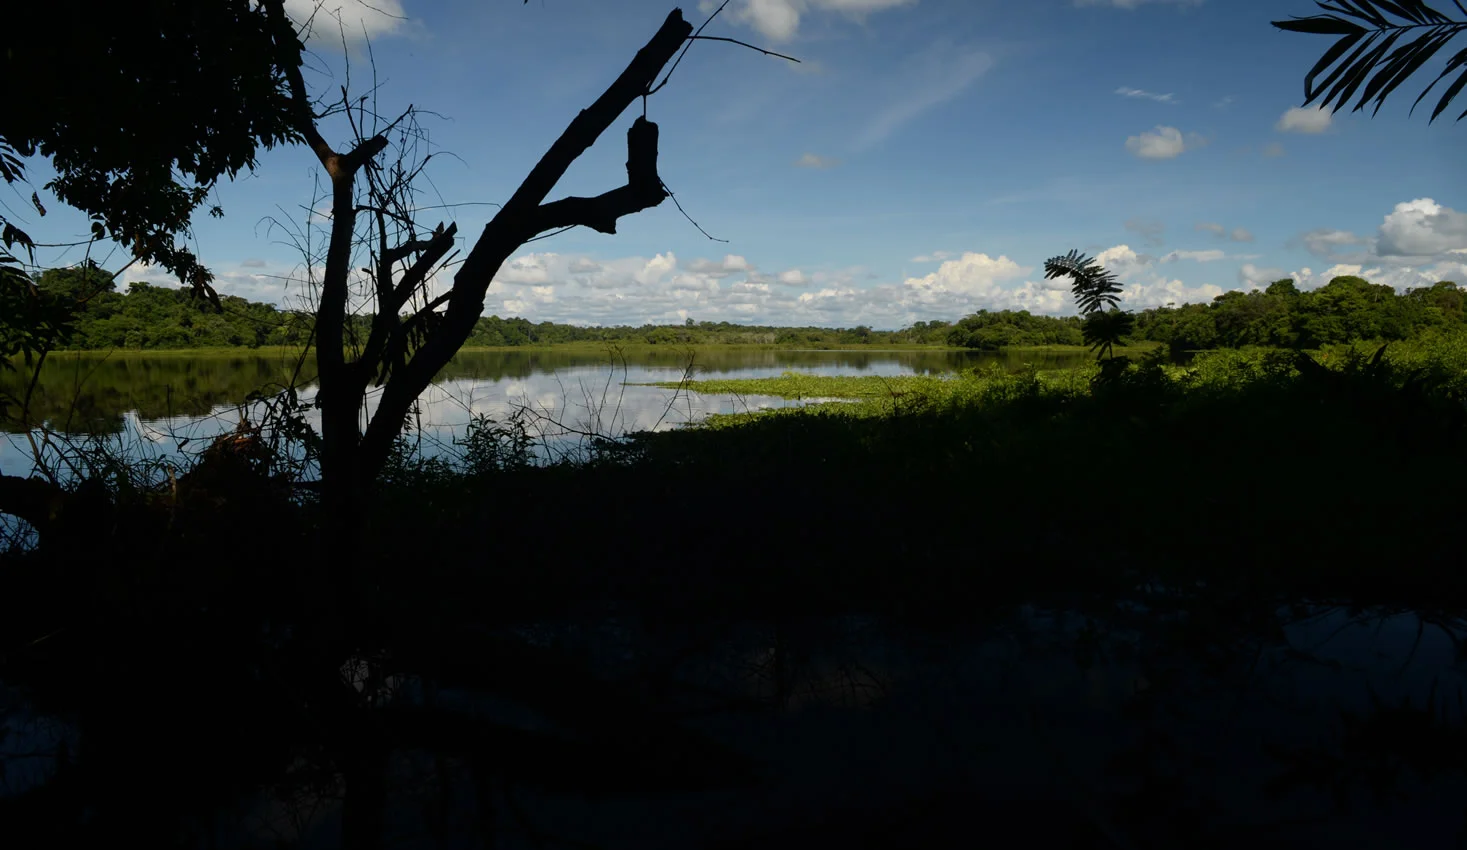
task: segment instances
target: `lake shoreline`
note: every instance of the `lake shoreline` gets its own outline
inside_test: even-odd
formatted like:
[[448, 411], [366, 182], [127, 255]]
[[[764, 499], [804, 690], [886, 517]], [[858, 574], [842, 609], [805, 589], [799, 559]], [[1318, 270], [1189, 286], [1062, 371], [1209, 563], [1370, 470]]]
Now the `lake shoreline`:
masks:
[[[499, 353], [561, 351], [569, 352], [614, 351], [632, 352], [701, 351], [765, 351], [820, 352], [829, 351], [879, 353], [918, 352], [941, 352], [999, 354], [1028, 353], [1089, 354], [1087, 346], [1052, 345], [1048, 346], [1017, 346], [988, 350], [944, 345], [900, 344], [865, 345], [859, 344], [802, 345], [766, 343], [694, 343], [684, 344], [626, 343], [613, 341], [536, 344], [517, 346], [465, 346], [458, 350], [464, 353], [492, 352]], [[292, 347], [264, 346], [254, 348], [239, 346], [235, 347], [171, 349], [91, 349], [59, 350], [48, 353], [48, 359], [63, 357], [199, 357], [262, 356], [276, 353], [298, 357], [302, 349]], [[1156, 346], [1138, 345], [1116, 349], [1119, 354], [1149, 351]]]

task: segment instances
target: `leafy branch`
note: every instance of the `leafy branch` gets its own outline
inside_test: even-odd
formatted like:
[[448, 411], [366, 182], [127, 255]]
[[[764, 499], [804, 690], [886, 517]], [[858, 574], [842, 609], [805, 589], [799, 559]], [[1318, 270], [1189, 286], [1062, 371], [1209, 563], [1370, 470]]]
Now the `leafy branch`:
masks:
[[1097, 261], [1073, 250], [1066, 255], [1047, 260], [1045, 264], [1045, 279], [1052, 279], [1069, 276], [1073, 282], [1072, 290], [1081, 313], [1085, 316], [1082, 332], [1084, 340], [1100, 356], [1114, 358], [1113, 349], [1133, 328], [1133, 318], [1130, 313], [1119, 309], [1121, 287], [1117, 278]]
[[[1359, 112], [1374, 98], [1374, 116], [1388, 96], [1443, 48], [1467, 30], [1467, 20], [1457, 20], [1427, 5], [1423, 0], [1315, 0], [1320, 9], [1333, 13], [1272, 22], [1275, 27], [1286, 31], [1341, 36], [1305, 76], [1305, 106], [1316, 103], [1337, 113], [1357, 92], [1361, 93], [1352, 111]], [[1413, 103], [1412, 112], [1442, 80], [1457, 74], [1442, 93], [1431, 116], [1432, 122], [1443, 113], [1467, 84], [1467, 47], [1457, 52]], [[1462, 0], [1452, 0], [1457, 9], [1467, 16]], [[1394, 47], [1409, 32], [1414, 38]], [[1456, 120], [1467, 117], [1465, 110]], [[1322, 81], [1315, 81], [1328, 70]]]

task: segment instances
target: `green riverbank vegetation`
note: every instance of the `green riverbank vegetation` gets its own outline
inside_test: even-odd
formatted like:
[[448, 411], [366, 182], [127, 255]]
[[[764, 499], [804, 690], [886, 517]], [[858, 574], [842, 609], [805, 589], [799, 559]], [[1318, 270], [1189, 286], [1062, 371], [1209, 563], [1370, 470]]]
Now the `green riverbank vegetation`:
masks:
[[[1311, 349], [1354, 340], [1407, 340], [1429, 331], [1451, 332], [1467, 328], [1463, 289], [1449, 280], [1401, 293], [1354, 276], [1340, 276], [1318, 289], [1301, 291], [1288, 279], [1251, 292], [1230, 291], [1208, 303], [1154, 308], [1138, 312], [1125, 341], [1132, 345], [1165, 344], [1176, 352], [1252, 346]], [[956, 321], [921, 321], [902, 329], [752, 326], [689, 319], [682, 324], [594, 327], [488, 316], [479, 318], [464, 347], [473, 351], [552, 346], [604, 350], [608, 344], [639, 348], [739, 346], [832, 349], [952, 347], [987, 350], [1083, 346], [1082, 318], [1032, 315], [1026, 311], [979, 311]], [[224, 295], [218, 308], [187, 290], [134, 282], [118, 290], [114, 276], [92, 265], [41, 272], [34, 281], [39, 292], [74, 311], [72, 330], [56, 351], [179, 352], [196, 356], [199, 351], [278, 348], [301, 349], [311, 340], [312, 314]], [[368, 338], [372, 317], [356, 314], [346, 324], [347, 345]]]

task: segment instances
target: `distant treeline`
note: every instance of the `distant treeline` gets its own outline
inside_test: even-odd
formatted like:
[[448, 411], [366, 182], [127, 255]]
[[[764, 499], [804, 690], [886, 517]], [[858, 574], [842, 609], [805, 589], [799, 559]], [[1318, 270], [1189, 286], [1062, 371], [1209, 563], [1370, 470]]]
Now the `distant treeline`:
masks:
[[1193, 350], [1255, 346], [1312, 349], [1331, 344], [1365, 340], [1406, 340], [1431, 329], [1453, 330], [1464, 329], [1464, 291], [1456, 283], [1445, 281], [1399, 294], [1390, 286], [1373, 284], [1357, 276], [1339, 276], [1323, 287], [1301, 292], [1291, 279], [1280, 280], [1262, 290], [1226, 292], [1207, 304], [1188, 304], [1178, 307], [1147, 310], [1136, 315], [1135, 334], [1141, 338], [1170, 344], [1174, 349]]
[[[1131, 342], [1162, 342], [1179, 351], [1256, 346], [1308, 348], [1357, 340], [1398, 340], [1412, 338], [1429, 328], [1465, 329], [1463, 289], [1447, 281], [1399, 294], [1391, 287], [1343, 275], [1316, 290], [1300, 291], [1290, 279], [1250, 292], [1230, 291], [1207, 303], [1149, 309], [1137, 313]], [[39, 290], [79, 302], [74, 330], [66, 347], [75, 350], [220, 348], [305, 345], [311, 335], [312, 315], [225, 295], [219, 311], [179, 289], [132, 282], [120, 293], [109, 275], [95, 268], [50, 269], [35, 279]], [[494, 316], [480, 317], [467, 345], [489, 347], [601, 342], [660, 345], [757, 344], [803, 347], [912, 344], [945, 345], [986, 350], [1020, 346], [1083, 344], [1080, 318], [1039, 316], [1023, 311], [982, 311], [955, 322], [926, 321], [892, 332], [863, 326], [847, 329], [758, 326], [688, 320], [678, 325], [587, 327]], [[348, 338], [366, 339], [371, 317], [357, 315], [350, 324]]]

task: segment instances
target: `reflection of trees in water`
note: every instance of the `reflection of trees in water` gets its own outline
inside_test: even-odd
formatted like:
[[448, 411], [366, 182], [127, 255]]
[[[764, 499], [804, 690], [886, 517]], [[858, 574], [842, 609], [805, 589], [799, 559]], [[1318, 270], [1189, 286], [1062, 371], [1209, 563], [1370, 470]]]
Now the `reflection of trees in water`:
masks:
[[[289, 355], [277, 355], [121, 357], [52, 355], [43, 365], [31, 403], [31, 420], [61, 432], [79, 434], [122, 433], [125, 414], [134, 410], [142, 420], [209, 415], [215, 408], [243, 403], [250, 392], [283, 385], [294, 371], [294, 363]], [[0, 373], [4, 391], [21, 397], [25, 392], [22, 383], [31, 377], [23, 368], [14, 373]], [[18, 424], [10, 420], [0, 424], [6, 430], [15, 430]]]
[[[280, 352], [271, 354], [208, 355], [196, 357], [170, 355], [154, 356], [53, 355], [43, 364], [31, 405], [31, 421], [61, 432], [77, 434], [119, 434], [125, 430], [124, 414], [133, 411], [144, 421], [208, 415], [217, 408], [241, 404], [252, 392], [281, 387], [295, 371], [293, 355]], [[698, 374], [726, 374], [752, 369], [799, 369], [836, 368], [863, 371], [891, 363], [917, 374], [941, 373], [995, 362], [1015, 371], [1031, 364], [1042, 369], [1066, 368], [1085, 361], [1085, 355], [1063, 352], [892, 351], [888, 352], [711, 349], [695, 351], [672, 349], [640, 350], [624, 358], [609, 350], [462, 351], [438, 376], [438, 382], [465, 379], [496, 382], [577, 369], [603, 369], [623, 366], [683, 370], [691, 359]], [[23, 368], [15, 372], [0, 372], [0, 390], [22, 398], [31, 373]], [[314, 363], [308, 362], [300, 374], [303, 388], [314, 382]], [[15, 421], [2, 421], [0, 431], [18, 431]]]

